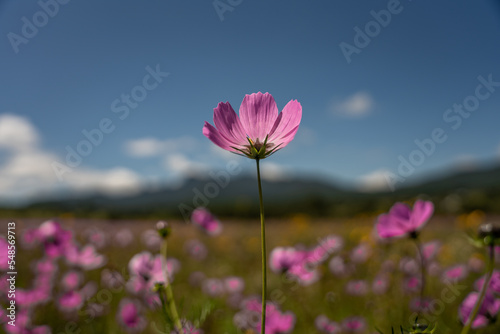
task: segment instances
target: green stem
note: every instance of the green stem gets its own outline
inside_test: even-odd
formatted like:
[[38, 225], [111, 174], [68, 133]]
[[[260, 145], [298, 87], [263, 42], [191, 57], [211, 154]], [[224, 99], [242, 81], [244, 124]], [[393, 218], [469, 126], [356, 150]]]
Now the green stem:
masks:
[[495, 254], [494, 249], [494, 245], [489, 245], [489, 260], [488, 264], [486, 277], [483, 284], [478, 300], [477, 300], [473, 310], [470, 315], [466, 324], [461, 333], [462, 334], [467, 334], [471, 327], [473, 322], [479, 311], [482, 304], [490, 283], [492, 276], [495, 264], [494, 260]]
[[165, 283], [165, 290], [167, 302], [168, 306], [170, 310], [170, 314], [174, 322], [174, 325], [179, 333], [180, 334], [184, 334], [182, 326], [177, 310], [173, 296], [172, 290], [169, 281], [168, 276], [167, 253], [167, 238], [165, 237], [162, 243], [161, 248], [161, 252], [165, 260], [164, 264], [165, 268], [163, 268]]
[[259, 160], [257, 157], [256, 161], [257, 167], [257, 173], [259, 194], [260, 208], [261, 230], [261, 240], [262, 262], [262, 309], [261, 330], [261, 334], [265, 333], [266, 308], [267, 290], [267, 257], [266, 248], [265, 233], [264, 210], [263, 199], [261, 181]]
[[[413, 239], [414, 240], [421, 263], [420, 262], [421, 268], [421, 278], [420, 299], [420, 305], [421, 307], [423, 300], [426, 283], [425, 258], [424, 260], [424, 258], [422, 248], [417, 234]], [[418, 312], [418, 316], [416, 317], [420, 317], [421, 310], [420, 306]]]

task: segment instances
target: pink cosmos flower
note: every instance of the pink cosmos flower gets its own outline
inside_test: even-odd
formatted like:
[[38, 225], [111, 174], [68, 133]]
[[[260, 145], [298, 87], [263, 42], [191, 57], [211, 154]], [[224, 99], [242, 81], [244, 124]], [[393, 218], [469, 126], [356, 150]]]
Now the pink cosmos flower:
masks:
[[196, 260], [200, 261], [206, 258], [208, 251], [206, 247], [201, 241], [194, 239], [187, 241], [184, 246], [186, 253]]
[[139, 304], [131, 300], [127, 299], [122, 299], [120, 302], [118, 311], [117, 316], [117, 320], [126, 331], [133, 333], [138, 332], [138, 333], [143, 331], [147, 324], [146, 319], [142, 316], [141, 311]]
[[320, 243], [310, 251], [309, 250], [308, 259], [309, 263], [314, 264], [319, 264], [326, 260], [330, 255], [334, 253], [339, 251], [343, 246], [343, 240], [341, 237], [334, 235], [329, 235], [320, 241]]
[[222, 230], [222, 225], [218, 219], [209, 211], [203, 207], [199, 207], [194, 210], [191, 215], [191, 221], [196, 225], [202, 229], [205, 233], [211, 236], [215, 236], [220, 234]]
[[134, 240], [134, 235], [130, 229], [125, 228], [120, 230], [115, 234], [114, 239], [115, 243], [119, 246], [123, 248], [126, 247], [131, 244]]
[[160, 250], [160, 246], [162, 242], [162, 240], [158, 233], [158, 231], [150, 229], [148, 229], [143, 232], [141, 236], [141, 239], [144, 245], [151, 251], [155, 252]]
[[228, 102], [219, 104], [214, 110], [214, 121], [215, 127], [206, 122], [203, 128], [203, 134], [215, 144], [228, 151], [255, 159], [263, 159], [283, 148], [292, 141], [298, 129], [302, 114], [302, 108], [298, 100], [290, 100], [280, 114], [275, 101], [271, 94], [258, 92], [244, 97], [239, 110], [239, 117]]
[[415, 312], [426, 312], [430, 310], [431, 304], [434, 300], [429, 298], [423, 298], [422, 300], [419, 298], [415, 298], [410, 301], [410, 309]]
[[[495, 294], [500, 297], [500, 272], [499, 270], [495, 270], [492, 274], [491, 280], [490, 280], [488, 288], [488, 292]], [[477, 291], [481, 291], [485, 281], [485, 275], [482, 276], [482, 277], [475, 282], [474, 286]]]
[[37, 238], [41, 241], [44, 246], [45, 251], [46, 255], [53, 258], [58, 257], [64, 254], [69, 246], [71, 246], [72, 242], [72, 235], [71, 231], [65, 230], [58, 223], [54, 221], [47, 221], [41, 224], [37, 230]]
[[148, 252], [143, 252], [135, 255], [129, 262], [129, 270], [132, 277], [128, 283], [128, 287], [131, 292], [136, 293], [148, 292], [151, 291], [156, 283], [161, 282], [165, 283], [164, 274], [162, 270], [165, 266], [168, 273], [168, 278], [170, 283], [173, 281], [174, 275], [180, 268], [180, 264], [178, 260], [174, 259], [169, 259], [165, 262], [164, 256], [158, 254], [155, 256]]
[[224, 292], [224, 285], [222, 281], [218, 279], [214, 278], [210, 278], [203, 281], [202, 285], [202, 289], [204, 293], [208, 295], [208, 296], [215, 297], [222, 295]]
[[431, 241], [422, 245], [422, 253], [426, 261], [429, 261], [433, 260], [439, 251], [441, 247], [441, 242], [439, 241]]
[[457, 282], [467, 277], [468, 273], [467, 267], [465, 265], [461, 264], [452, 267], [444, 271], [442, 279], [445, 283], [445, 281]]
[[419, 278], [415, 277], [410, 277], [406, 279], [405, 279], [403, 283], [403, 290], [408, 293], [413, 293], [418, 292], [421, 286], [421, 281]]
[[31, 314], [30, 310], [26, 309], [21, 309], [17, 311], [15, 322], [15, 326], [12, 326], [5, 323], [5, 332], [11, 334], [48, 334], [52, 333], [48, 326], [36, 326], [32, 324], [33, 315]]
[[341, 333], [342, 329], [340, 325], [334, 321], [330, 321], [330, 319], [324, 315], [319, 315], [315, 320], [315, 325], [318, 330], [322, 333], [329, 334], [337, 334]]
[[101, 267], [105, 264], [106, 260], [104, 256], [97, 253], [96, 252], [94, 245], [91, 244], [84, 246], [80, 251], [76, 245], [68, 247], [65, 257], [67, 263], [72, 265], [77, 266], [85, 270], [91, 270], [96, 269]]
[[361, 243], [351, 251], [350, 258], [351, 256], [351, 261], [355, 263], [363, 263], [367, 261], [371, 255], [372, 253], [371, 247], [367, 244], [365, 243]]
[[345, 261], [343, 257], [339, 255], [334, 257], [329, 261], [329, 265], [328, 266], [330, 270], [335, 276], [344, 278], [345, 277], [349, 276], [355, 270], [353, 266], [345, 263]]
[[352, 280], [354, 281], [349, 281], [346, 285], [345, 289], [347, 294], [354, 296], [361, 296], [365, 295], [369, 292], [369, 288], [367, 282], [363, 280]]
[[[472, 328], [475, 329], [481, 328], [486, 326], [490, 323], [490, 319], [494, 319], [500, 309], [500, 299], [494, 297], [491, 293], [487, 293], [483, 301], [478, 314], [475, 318], [472, 323]], [[463, 324], [467, 323], [470, 316], [472, 312], [479, 297], [479, 292], [471, 292], [462, 303], [459, 309], [459, 315], [461, 320]]]
[[104, 287], [112, 289], [117, 289], [125, 285], [125, 281], [122, 275], [117, 271], [106, 269], [105, 269], [101, 271], [101, 283]]
[[305, 250], [299, 250], [293, 247], [277, 247], [270, 253], [270, 266], [271, 270], [277, 273], [287, 273], [290, 279], [296, 280], [300, 285], [308, 285], [317, 281], [319, 277], [319, 273], [316, 269], [318, 263], [313, 258], [313, 262], [309, 262], [310, 252]]
[[77, 271], [70, 271], [65, 274], [61, 280], [61, 285], [64, 290], [64, 291], [68, 291], [75, 290], [79, 287], [83, 280], [83, 277], [81, 273]]
[[245, 287], [245, 284], [243, 279], [239, 277], [232, 276], [224, 279], [224, 281], [225, 291], [230, 294], [239, 293], [243, 291]]
[[382, 295], [386, 293], [388, 291], [389, 287], [389, 280], [387, 276], [383, 274], [381, 274], [376, 277], [375, 278], [372, 283], [372, 290], [375, 294]]
[[345, 333], [361, 333], [365, 331], [367, 327], [367, 325], [365, 319], [361, 317], [353, 316], [354, 317], [349, 317], [345, 319], [342, 323], [342, 328], [344, 329]]
[[[260, 300], [256, 297], [250, 297], [242, 302], [241, 311], [236, 314], [234, 318], [235, 325], [241, 329], [251, 329], [259, 333], [261, 332], [261, 324], [260, 320], [261, 316], [262, 304]], [[282, 313], [274, 303], [268, 302], [266, 304], [266, 317], [265, 334], [282, 334], [289, 333], [293, 330], [295, 323], [295, 315], [291, 312]]]
[[100, 249], [102, 248], [106, 245], [107, 241], [107, 237], [104, 231], [101, 230], [96, 228], [92, 228], [90, 229], [89, 229], [85, 232], [87, 239], [88, 242], [94, 245], [96, 249]]
[[415, 275], [419, 273], [420, 269], [420, 265], [416, 259], [409, 257], [402, 257], [400, 261], [399, 266], [401, 271], [408, 275]]
[[483, 260], [477, 257], [473, 256], [471, 256], [468, 261], [468, 267], [471, 271], [476, 273], [480, 273], [484, 271], [485, 263]]
[[58, 306], [61, 311], [68, 312], [74, 311], [79, 309], [83, 306], [84, 300], [84, 299], [81, 293], [77, 291], [70, 291], [62, 295], [58, 300]]
[[431, 217], [434, 211], [434, 206], [432, 202], [428, 201], [417, 200], [412, 209], [407, 205], [403, 203], [396, 203], [391, 209], [389, 213], [379, 216], [376, 226], [378, 234], [382, 238], [398, 237], [407, 235], [414, 236], [417, 232]]

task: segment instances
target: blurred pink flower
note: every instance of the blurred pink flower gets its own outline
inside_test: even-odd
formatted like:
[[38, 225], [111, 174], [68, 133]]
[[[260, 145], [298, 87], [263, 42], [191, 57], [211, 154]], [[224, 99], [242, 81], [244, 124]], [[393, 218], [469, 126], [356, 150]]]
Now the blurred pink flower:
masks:
[[344, 259], [342, 256], [338, 255], [338, 256], [333, 257], [330, 261], [328, 266], [330, 270], [335, 276], [344, 278], [350, 275], [354, 272], [355, 269], [354, 269], [353, 265], [347, 264], [346, 264]]
[[372, 291], [376, 294], [380, 295], [384, 294], [388, 291], [389, 287], [389, 280], [387, 276], [383, 274], [379, 274], [381, 275], [376, 276], [372, 283]]
[[315, 322], [316, 329], [322, 333], [329, 334], [337, 334], [341, 333], [342, 329], [340, 325], [334, 321], [330, 321], [325, 315], [318, 315], [320, 316], [316, 317]]
[[[488, 287], [488, 292], [495, 294], [500, 297], [500, 271], [498, 270], [494, 270]], [[481, 291], [485, 281], [485, 277], [484, 275], [476, 281], [474, 285], [474, 286], [477, 291]]]
[[403, 281], [403, 290], [407, 293], [414, 293], [419, 291], [421, 286], [421, 281], [419, 278], [415, 277], [409, 277]]
[[400, 261], [399, 266], [401, 271], [408, 275], [414, 275], [418, 274], [420, 270], [420, 266], [419, 262], [415, 259], [410, 257], [402, 257]]
[[319, 264], [327, 260], [328, 257], [334, 253], [339, 251], [343, 246], [343, 240], [341, 237], [334, 235], [330, 235], [322, 239], [321, 239], [318, 245], [308, 252], [307, 257], [308, 262], [312, 264]]
[[365, 243], [361, 243], [351, 251], [350, 256], [352, 262], [357, 263], [363, 263], [367, 261], [368, 260], [372, 253], [371, 247], [367, 244]]
[[441, 247], [441, 242], [439, 241], [431, 241], [422, 245], [421, 250], [422, 248], [422, 253], [425, 260], [428, 262], [434, 259], [436, 255], [439, 251]]
[[51, 329], [47, 326], [36, 326], [32, 324], [32, 320], [33, 316], [30, 311], [31, 310], [25, 309], [19, 309], [16, 314], [15, 326], [8, 325], [7, 322], [4, 326], [6, 333], [13, 334], [51, 334]]
[[[485, 297], [479, 310], [478, 314], [475, 318], [472, 323], [472, 328], [475, 329], [481, 328], [486, 326], [490, 323], [490, 319], [494, 319], [500, 309], [500, 299], [494, 297], [491, 293], [487, 293]], [[467, 323], [472, 312], [479, 297], [479, 292], [471, 292], [465, 299], [460, 306], [459, 311], [459, 316], [463, 324]]]
[[467, 277], [468, 273], [467, 266], [462, 264], [459, 264], [445, 270], [442, 276], [442, 280], [444, 281], [457, 282], [462, 280]]
[[208, 251], [206, 247], [201, 241], [194, 239], [187, 241], [184, 246], [186, 253], [196, 260], [200, 261], [206, 258]]
[[202, 291], [207, 295], [213, 297], [217, 297], [223, 294], [224, 292], [224, 287], [223, 283], [220, 279], [214, 278], [208, 278], [202, 282]]
[[104, 256], [97, 253], [96, 252], [94, 245], [91, 244], [84, 246], [80, 251], [76, 245], [68, 247], [65, 257], [68, 264], [79, 267], [85, 270], [93, 270], [102, 267], [106, 263], [106, 259]]
[[361, 317], [356, 316], [352, 316], [347, 318], [342, 321], [342, 327], [345, 333], [361, 333], [365, 331], [367, 326], [365, 319]]
[[155, 252], [160, 250], [160, 246], [162, 242], [161, 238], [156, 230], [149, 229], [145, 231], [141, 234], [141, 239], [144, 245], [151, 251]]
[[61, 285], [63, 289], [63, 290], [68, 291], [76, 290], [81, 284], [83, 280], [83, 276], [80, 272], [76, 271], [69, 271], [62, 277], [61, 281]]
[[347, 282], [345, 289], [346, 293], [353, 296], [362, 296], [366, 295], [369, 291], [368, 283], [366, 281], [362, 280], [355, 280]]
[[96, 249], [100, 249], [104, 247], [106, 245], [107, 241], [107, 237], [104, 231], [101, 230], [97, 228], [90, 228], [85, 232], [87, 239], [88, 242], [94, 245]]
[[141, 312], [142, 310], [139, 304], [127, 298], [121, 300], [118, 308], [117, 317], [118, 322], [127, 332], [132, 333], [138, 333], [143, 331], [147, 324], [146, 319], [142, 316]]
[[131, 275], [131, 280], [127, 283], [130, 290], [135, 293], [140, 293], [144, 291], [151, 291], [156, 283], [165, 283], [165, 278], [162, 270], [164, 266], [168, 273], [168, 278], [170, 283], [173, 281], [174, 275], [180, 268], [180, 264], [178, 260], [169, 258], [166, 262], [162, 255], [158, 254], [155, 256], [148, 252], [143, 252], [135, 255], [129, 262], [129, 271]]
[[475, 256], [471, 256], [468, 261], [468, 267], [472, 272], [479, 273], [483, 272], [485, 267], [485, 262], [481, 259]]
[[316, 267], [318, 263], [309, 261], [310, 252], [306, 250], [299, 250], [293, 247], [276, 247], [270, 254], [270, 267], [273, 272], [278, 273], [287, 273], [290, 279], [296, 280], [300, 285], [308, 285], [316, 282], [319, 278], [319, 274]]
[[232, 276], [224, 279], [224, 283], [225, 291], [230, 294], [239, 293], [243, 291], [245, 287], [245, 283], [243, 279], [239, 277]]
[[422, 300], [419, 298], [415, 298], [410, 301], [410, 309], [415, 312], [427, 312], [430, 310], [431, 304], [433, 300], [429, 298], [423, 298]]
[[271, 251], [270, 255], [270, 267], [272, 271], [278, 273], [282, 273], [286, 272], [294, 266], [300, 263], [306, 259], [306, 252], [297, 250], [293, 247], [277, 247]]
[[125, 285], [125, 281], [122, 275], [117, 271], [106, 269], [105, 269], [101, 271], [101, 283], [104, 287], [109, 288], [114, 290], [119, 288]]
[[72, 245], [72, 235], [71, 231], [65, 230], [60, 226], [60, 224], [54, 221], [47, 221], [41, 224], [37, 230], [37, 237], [43, 245], [45, 250], [45, 254], [49, 257], [58, 257], [65, 254], [66, 250]]
[[211, 213], [207, 209], [202, 207], [198, 207], [192, 212], [191, 216], [191, 220], [194, 224], [200, 228], [207, 234], [211, 236], [215, 236], [220, 234], [222, 230], [222, 225], [218, 219]]
[[376, 226], [378, 234], [382, 238], [398, 237], [408, 235], [412, 236], [416, 234], [419, 229], [430, 219], [434, 211], [434, 206], [432, 202], [428, 201], [417, 200], [412, 209], [407, 205], [403, 203], [397, 203], [393, 206], [388, 214], [382, 214], [378, 219]]
[[220, 147], [231, 152], [249, 157], [253, 159], [257, 158], [262, 159], [285, 147], [288, 143], [292, 141], [298, 129], [302, 115], [302, 108], [298, 100], [290, 100], [280, 114], [275, 101], [271, 94], [258, 92], [244, 97], [239, 110], [239, 117], [228, 102], [219, 104], [214, 110], [214, 127], [206, 121], [203, 128], [203, 134], [215, 144]]
[[115, 242], [118, 246], [123, 248], [126, 247], [131, 244], [134, 240], [134, 234], [129, 230], [131, 229], [123, 228], [116, 233], [114, 237]]
[[74, 311], [79, 309], [83, 306], [84, 300], [84, 299], [81, 293], [77, 291], [70, 291], [59, 297], [58, 302], [58, 306], [61, 311], [65, 312], [69, 312]]

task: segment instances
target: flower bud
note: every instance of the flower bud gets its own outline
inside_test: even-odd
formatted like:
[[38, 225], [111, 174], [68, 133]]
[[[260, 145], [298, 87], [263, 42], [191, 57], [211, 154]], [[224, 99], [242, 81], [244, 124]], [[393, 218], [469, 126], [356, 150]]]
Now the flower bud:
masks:
[[164, 239], [168, 237], [171, 233], [171, 229], [167, 222], [161, 221], [160, 221], [156, 224], [156, 228], [160, 237]]

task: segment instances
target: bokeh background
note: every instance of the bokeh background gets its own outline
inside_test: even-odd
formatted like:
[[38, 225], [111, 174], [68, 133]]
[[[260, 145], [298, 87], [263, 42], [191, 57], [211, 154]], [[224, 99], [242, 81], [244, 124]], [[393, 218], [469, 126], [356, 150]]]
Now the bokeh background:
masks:
[[[386, 331], [393, 325], [407, 324], [412, 296], [398, 289], [407, 272], [391, 275], [390, 301], [372, 293], [354, 297], [343, 289], [349, 280], [374, 280], [387, 257], [397, 264], [403, 257], [415, 257], [414, 249], [402, 242], [393, 246], [379, 245], [372, 231], [376, 217], [398, 201], [413, 203], [416, 198], [434, 201], [436, 212], [423, 241], [439, 240], [444, 245], [438, 258], [443, 269], [465, 264], [471, 274], [460, 283], [470, 287], [483, 271], [477, 261], [487, 261], [484, 253], [467, 243], [466, 234], [485, 221], [497, 220], [500, 213], [500, 65], [500, 2], [495, 0], [467, 0], [286, 1], [282, 0], [150, 1], [113, 0], [103, 1], [0, 1], [0, 216], [3, 222], [16, 221], [20, 235], [51, 218], [71, 232], [78, 247], [90, 244], [107, 259], [98, 269], [83, 270], [86, 282], [99, 281], [103, 269], [119, 272], [127, 280], [127, 265], [132, 256], [146, 249], [154, 254], [159, 250], [146, 242], [157, 220], [169, 220], [174, 226], [172, 253], [183, 265], [176, 282], [180, 296], [186, 293], [183, 315], [196, 319], [207, 307], [211, 310], [203, 327], [206, 333], [239, 333], [232, 320], [235, 313], [220, 296], [212, 296], [188, 284], [191, 272], [202, 271], [209, 277], [244, 277], [246, 295], [259, 293], [259, 272], [247, 268], [259, 268], [258, 203], [254, 161], [221, 150], [202, 135], [203, 123], [211, 120], [217, 103], [229, 101], [237, 112], [245, 93], [270, 92], [281, 109], [294, 98], [303, 106], [303, 118], [294, 142], [262, 163], [266, 212], [270, 220], [269, 247], [312, 247], [321, 238], [333, 233], [346, 239], [341, 255], [348, 262], [356, 247], [369, 244], [371, 261], [354, 263], [353, 275], [334, 277], [326, 262], [320, 269], [323, 278], [315, 285], [297, 287], [275, 276], [269, 285], [288, 296], [280, 307], [297, 315], [295, 333], [314, 333], [314, 319], [322, 313], [339, 322], [352, 315], [365, 317], [370, 334], [376, 325]], [[57, 291], [49, 302], [50, 312], [39, 310], [30, 315], [35, 323], [46, 324], [55, 332], [63, 331], [70, 318], [85, 332], [122, 332], [124, 328], [113, 323], [121, 299], [128, 296], [125, 288], [113, 294], [104, 312], [89, 323], [83, 314], [58, 317]], [[222, 235], [212, 238], [203, 235], [190, 224], [190, 212], [199, 205], [209, 208], [225, 225]], [[27, 289], [36, 275], [29, 264], [45, 257], [42, 249], [20, 248], [22, 260], [20, 287]], [[463, 293], [443, 310], [442, 333], [457, 333], [457, 307], [467, 294]], [[207, 246], [209, 257], [200, 262], [191, 258], [184, 243], [194, 238]], [[132, 231], [133, 238], [125, 252], [114, 238], [119, 231]], [[439, 297], [444, 285], [430, 283], [429, 293]], [[300, 311], [303, 303], [315, 304], [305, 315]], [[388, 318], [375, 305], [394, 310]], [[72, 266], [61, 265], [56, 281]], [[162, 322], [159, 316], [150, 311], [148, 320]], [[107, 240], [101, 246], [92, 237]]]

